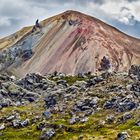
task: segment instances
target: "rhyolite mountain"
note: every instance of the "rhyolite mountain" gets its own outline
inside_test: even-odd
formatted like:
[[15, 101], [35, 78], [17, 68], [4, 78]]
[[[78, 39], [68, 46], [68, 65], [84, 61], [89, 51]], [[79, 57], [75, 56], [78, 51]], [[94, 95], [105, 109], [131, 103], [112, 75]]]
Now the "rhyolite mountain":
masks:
[[[84, 72], [95, 72], [99, 70], [102, 58], [105, 56], [110, 62], [111, 70], [116, 71], [127, 71], [133, 64], [140, 65], [140, 40], [127, 35], [115, 28], [105, 23], [100, 20], [82, 13], [74, 11], [67, 11], [63, 13], [47, 19], [39, 23], [41, 27], [33, 31], [33, 26], [26, 27], [15, 33], [7, 37], [0, 40], [0, 46], [1, 58], [3, 57], [2, 54], [8, 52], [12, 52], [12, 56], [10, 53], [10, 58], [4, 57], [8, 60], [4, 61], [1, 61], [1, 65], [0, 67], [1, 71], [6, 70], [17, 73], [22, 76], [26, 75], [27, 73], [31, 73], [38, 72], [42, 74], [51, 73], [55, 71], [62, 72], [68, 74], [76, 74]], [[15, 56], [17, 58], [12, 58]], [[26, 52], [25, 54], [22, 52]]]

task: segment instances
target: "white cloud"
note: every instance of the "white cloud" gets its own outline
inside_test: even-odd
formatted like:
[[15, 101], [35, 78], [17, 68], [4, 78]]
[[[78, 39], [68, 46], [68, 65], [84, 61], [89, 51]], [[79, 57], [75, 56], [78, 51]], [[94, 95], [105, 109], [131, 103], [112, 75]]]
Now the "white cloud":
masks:
[[10, 26], [11, 24], [11, 23], [8, 17], [0, 17], [1, 21], [0, 19], [0, 26]]
[[104, 4], [99, 7], [106, 15], [108, 17], [112, 19], [114, 19], [125, 24], [132, 25], [136, 22], [134, 21], [140, 21], [140, 12], [139, 14], [140, 1], [134, 1], [130, 2], [127, 0], [105, 0]]

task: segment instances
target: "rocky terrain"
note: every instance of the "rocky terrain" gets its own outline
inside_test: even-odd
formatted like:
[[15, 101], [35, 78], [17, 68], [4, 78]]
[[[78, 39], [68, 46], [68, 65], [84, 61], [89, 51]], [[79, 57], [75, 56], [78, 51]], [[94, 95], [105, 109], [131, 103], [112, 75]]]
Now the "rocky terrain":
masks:
[[77, 75], [79, 73], [95, 72], [100, 70], [100, 64], [103, 58], [107, 58], [110, 63], [110, 71], [120, 71], [118, 72], [128, 71], [131, 65], [140, 65], [140, 40], [127, 35], [121, 32], [115, 28], [95, 18], [76, 11], [67, 11], [63, 13], [50, 18], [38, 23], [38, 21], [36, 26], [26, 27], [15, 33], [7, 37], [0, 40], [0, 71], [4, 71], [5, 69], [23, 78], [27, 73], [34, 73], [38, 72], [42, 74], [48, 74], [52, 73], [56, 71], [61, 72], [67, 74]]
[[7, 73], [0, 74], [0, 140], [39, 140], [37, 139], [45, 140], [84, 140], [126, 140], [124, 139], [133, 140], [140, 140], [140, 66], [132, 66], [128, 73], [123, 73], [109, 72], [105, 71], [101, 73], [92, 74], [90, 73], [79, 74], [74, 76], [66, 75], [65, 74], [56, 72], [42, 76], [36, 73], [27, 74], [24, 78], [20, 79]]

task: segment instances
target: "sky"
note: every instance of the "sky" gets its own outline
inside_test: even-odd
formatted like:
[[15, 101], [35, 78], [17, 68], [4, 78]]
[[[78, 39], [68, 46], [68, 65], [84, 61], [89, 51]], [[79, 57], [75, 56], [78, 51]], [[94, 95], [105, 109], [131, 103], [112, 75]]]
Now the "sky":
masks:
[[13, 33], [26, 26], [33, 25], [36, 19], [42, 20], [54, 15], [61, 13], [68, 10], [74, 10], [82, 12], [97, 18], [111, 25], [128, 34], [137, 38], [140, 38], [140, 11], [139, 13], [140, 7], [140, 0], [0, 0], [0, 38], [4, 37]]

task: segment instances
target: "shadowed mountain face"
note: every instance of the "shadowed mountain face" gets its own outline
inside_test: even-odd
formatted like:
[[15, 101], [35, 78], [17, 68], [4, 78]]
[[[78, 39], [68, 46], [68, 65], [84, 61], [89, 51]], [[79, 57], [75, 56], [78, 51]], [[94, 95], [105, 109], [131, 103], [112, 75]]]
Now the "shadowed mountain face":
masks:
[[[37, 28], [36, 30], [32, 31], [32, 27], [27, 27], [10, 36], [0, 40], [0, 52], [1, 62], [0, 69], [3, 70], [7, 69], [9, 71], [15, 72], [22, 76], [28, 73], [38, 72], [42, 74], [51, 73], [55, 71], [62, 72], [68, 74], [76, 74], [84, 72], [95, 72], [102, 69], [106, 68], [105, 64], [102, 65], [104, 58], [108, 61], [109, 65], [108, 69], [115, 71], [127, 71], [131, 65], [135, 64], [140, 65], [140, 40], [129, 36], [112, 27], [97, 19], [83, 14], [78, 12], [72, 11], [68, 11], [61, 14], [45, 20], [40, 23], [41, 28]], [[10, 58], [6, 55], [10, 53]]]

